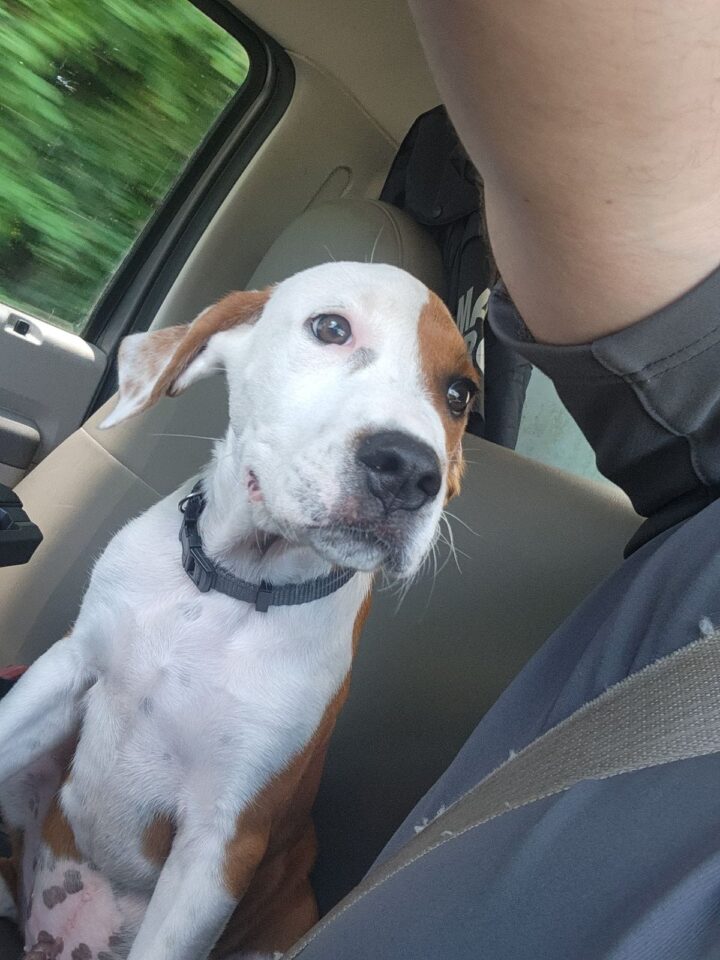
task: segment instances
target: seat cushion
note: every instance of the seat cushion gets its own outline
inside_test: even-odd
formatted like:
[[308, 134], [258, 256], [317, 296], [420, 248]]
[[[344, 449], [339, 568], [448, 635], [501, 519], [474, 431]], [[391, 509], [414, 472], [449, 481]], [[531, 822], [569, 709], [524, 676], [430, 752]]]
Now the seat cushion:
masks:
[[281, 234], [266, 253], [251, 279], [250, 288], [261, 288], [318, 263], [329, 261], [365, 261], [390, 264], [401, 267], [415, 276], [441, 296], [443, 287], [443, 274], [439, 252], [434, 242], [418, 224], [402, 211], [388, 204], [372, 200], [347, 199], [322, 203], [308, 209]]

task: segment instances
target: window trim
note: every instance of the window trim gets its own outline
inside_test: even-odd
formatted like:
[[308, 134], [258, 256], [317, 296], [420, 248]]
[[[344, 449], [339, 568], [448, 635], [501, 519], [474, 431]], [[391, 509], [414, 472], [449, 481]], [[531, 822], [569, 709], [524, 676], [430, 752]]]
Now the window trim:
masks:
[[[147, 329], [189, 255], [237, 179], [287, 108], [294, 88], [294, 72], [290, 58], [280, 46], [256, 27], [226, 0], [187, 0], [242, 42], [248, 53], [250, 67], [246, 81], [219, 116], [113, 275], [90, 313], [86, 326], [79, 336], [94, 344], [112, 358], [122, 337], [129, 332]], [[88, 408], [88, 417], [114, 392], [116, 380], [115, 360], [108, 367]]]

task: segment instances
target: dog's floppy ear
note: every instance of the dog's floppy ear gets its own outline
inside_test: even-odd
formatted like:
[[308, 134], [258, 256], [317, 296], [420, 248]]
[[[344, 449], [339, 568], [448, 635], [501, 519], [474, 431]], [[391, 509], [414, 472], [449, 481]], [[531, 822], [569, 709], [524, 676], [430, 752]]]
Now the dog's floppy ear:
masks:
[[214, 335], [242, 324], [253, 324], [259, 317], [270, 295], [270, 290], [232, 293], [204, 311], [191, 324], [170, 327], [126, 337], [120, 347], [118, 361], [118, 401], [115, 408], [99, 426], [104, 429], [115, 425], [151, 407], [164, 395], [175, 396], [191, 384], [218, 371], [222, 367], [221, 358], [212, 351], [212, 339]]

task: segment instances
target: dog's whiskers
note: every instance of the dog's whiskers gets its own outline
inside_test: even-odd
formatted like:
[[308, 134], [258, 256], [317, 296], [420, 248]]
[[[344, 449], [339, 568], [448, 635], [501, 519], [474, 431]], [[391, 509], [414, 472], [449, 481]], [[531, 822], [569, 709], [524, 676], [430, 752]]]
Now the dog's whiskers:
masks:
[[454, 541], [454, 534], [445, 510], [441, 515], [441, 520], [445, 523], [447, 531], [447, 539], [446, 541], [450, 551], [449, 555], [453, 558], [456, 566], [459, 573], [463, 573], [462, 572], [457, 554], [457, 550]]
[[483, 535], [480, 532], [475, 530], [471, 527], [463, 520], [459, 517], [446, 509], [443, 512], [443, 516], [451, 518], [459, 523], [475, 536], [480, 537]]
[[[471, 559], [470, 555], [458, 547], [454, 542], [451, 544], [449, 540], [446, 536], [439, 532], [438, 537], [443, 544], [448, 546], [452, 548], [458, 556], [461, 556], [467, 559]], [[445, 522], [447, 523], [447, 519]]]
[[373, 244], [370, 257], [370, 264], [374, 264], [374, 258], [378, 244], [384, 230], [384, 226], [385, 225], [381, 226]]

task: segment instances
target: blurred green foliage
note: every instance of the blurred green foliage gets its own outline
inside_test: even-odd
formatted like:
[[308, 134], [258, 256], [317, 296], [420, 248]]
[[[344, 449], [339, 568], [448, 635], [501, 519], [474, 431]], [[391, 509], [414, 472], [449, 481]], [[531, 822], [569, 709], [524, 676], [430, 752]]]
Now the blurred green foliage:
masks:
[[0, 301], [80, 331], [95, 300], [213, 122], [244, 80], [248, 69], [246, 50], [237, 41], [186, 0], [0, 0]]

